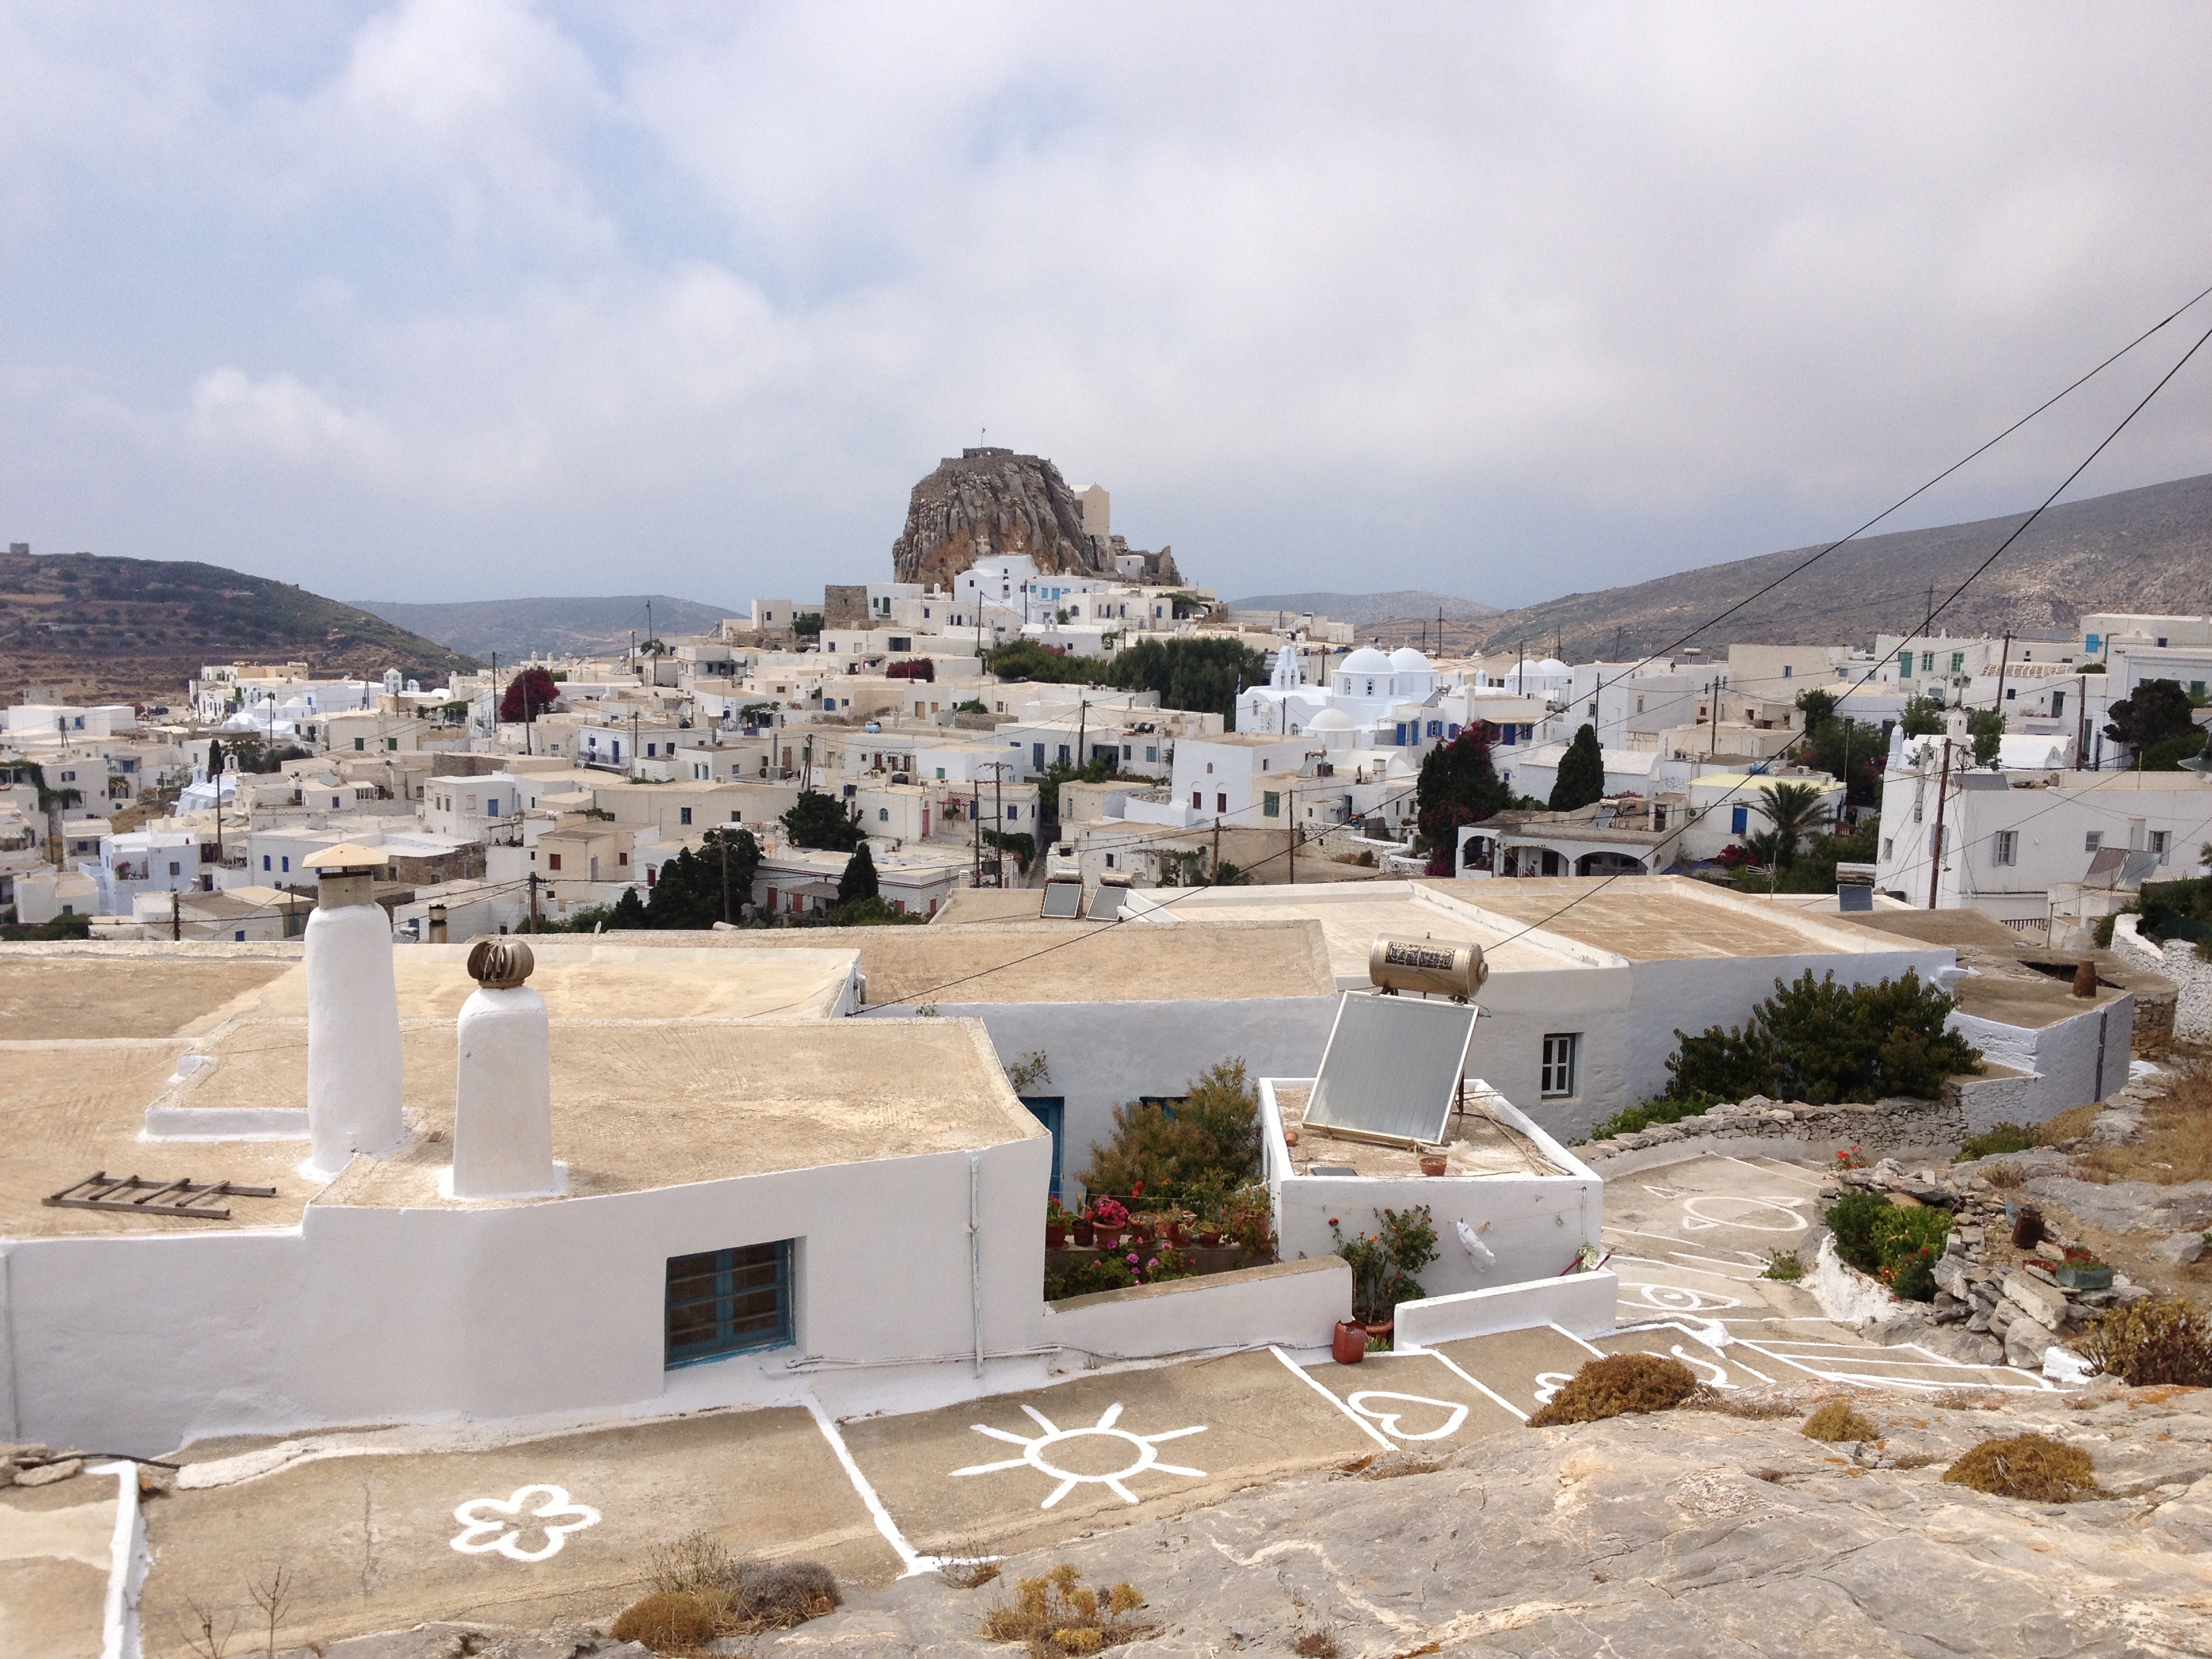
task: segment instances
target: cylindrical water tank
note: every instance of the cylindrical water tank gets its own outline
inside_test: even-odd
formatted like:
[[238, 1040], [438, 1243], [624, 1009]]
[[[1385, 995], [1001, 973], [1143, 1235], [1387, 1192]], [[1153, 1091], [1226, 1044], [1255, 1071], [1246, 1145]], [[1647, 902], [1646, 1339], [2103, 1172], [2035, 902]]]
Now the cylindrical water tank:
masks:
[[320, 902], [308, 920], [305, 938], [308, 1011], [307, 1099], [312, 1165], [333, 1176], [358, 1152], [382, 1157], [398, 1148], [404, 1138], [401, 1048], [390, 920], [374, 899], [368, 876], [331, 873], [324, 876]]
[[1369, 968], [1371, 982], [1383, 989], [1398, 992], [1419, 992], [1448, 996], [1462, 1001], [1472, 1000], [1487, 978], [1487, 964], [1480, 945], [1394, 939], [1378, 936], [1370, 947]]

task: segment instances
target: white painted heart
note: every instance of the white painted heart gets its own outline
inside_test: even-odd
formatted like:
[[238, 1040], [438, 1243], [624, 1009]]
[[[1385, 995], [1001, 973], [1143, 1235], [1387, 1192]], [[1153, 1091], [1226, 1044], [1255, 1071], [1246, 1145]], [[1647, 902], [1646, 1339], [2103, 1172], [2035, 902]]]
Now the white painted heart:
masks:
[[[1375, 1420], [1385, 1433], [1395, 1439], [1414, 1441], [1443, 1439], [1457, 1431], [1468, 1417], [1468, 1407], [1463, 1404], [1389, 1391], [1364, 1389], [1347, 1395], [1346, 1403], [1355, 1411]], [[1373, 1407], [1365, 1402], [1375, 1401], [1390, 1401], [1432, 1407], [1447, 1414], [1441, 1427], [1417, 1433], [1401, 1429], [1402, 1413], [1399, 1411]]]
[[[506, 1500], [489, 1497], [464, 1503], [453, 1510], [454, 1518], [463, 1524], [464, 1531], [449, 1541], [455, 1551], [465, 1553], [498, 1553], [519, 1562], [541, 1562], [561, 1552], [568, 1534], [597, 1524], [602, 1517], [595, 1508], [572, 1503], [565, 1488], [539, 1483], [519, 1488]], [[545, 1544], [535, 1551], [523, 1549], [519, 1542], [522, 1534], [533, 1522], [545, 1533]], [[534, 1495], [544, 1498], [526, 1516], [522, 1512]], [[574, 1517], [556, 1525], [553, 1517]]]

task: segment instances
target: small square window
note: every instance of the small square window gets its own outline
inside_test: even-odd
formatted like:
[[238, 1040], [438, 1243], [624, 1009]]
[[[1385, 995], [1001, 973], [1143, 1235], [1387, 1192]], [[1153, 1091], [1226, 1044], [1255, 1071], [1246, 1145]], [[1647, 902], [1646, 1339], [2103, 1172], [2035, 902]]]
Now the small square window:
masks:
[[2017, 833], [2012, 830], [1996, 832], [1992, 838], [1992, 863], [2004, 867], [2016, 864]]
[[1263, 794], [1263, 815], [1268, 817], [1278, 817], [1280, 814], [1280, 795], [1274, 792], [1267, 792]]
[[693, 821], [693, 809], [688, 806], [679, 808], [679, 823], [686, 826], [691, 824]]
[[2103, 831], [2091, 830], [2085, 835], [2084, 851], [2093, 854], [2100, 849], [2103, 837]]
[[672, 1257], [666, 1261], [665, 1365], [668, 1368], [793, 1344], [793, 1240]]
[[1539, 1095], [1545, 1098], [1564, 1098], [1576, 1093], [1579, 1034], [1546, 1034], [1543, 1042]]

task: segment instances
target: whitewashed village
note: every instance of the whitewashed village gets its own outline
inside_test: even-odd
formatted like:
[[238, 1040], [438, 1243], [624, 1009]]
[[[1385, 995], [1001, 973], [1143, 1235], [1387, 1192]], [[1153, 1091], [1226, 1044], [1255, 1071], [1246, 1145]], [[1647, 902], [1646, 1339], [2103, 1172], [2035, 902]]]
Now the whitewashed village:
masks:
[[[531, 656], [448, 679], [329, 678], [312, 661], [210, 663], [165, 706], [10, 702], [0, 770], [9, 1198], [0, 1239], [8, 1651], [52, 1654], [599, 1652], [1030, 1651], [1511, 1652], [1474, 1638], [1556, 1620], [1606, 1626], [1616, 1651], [1675, 1651], [1651, 1595], [1675, 1554], [1828, 1527], [1866, 1556], [1834, 1600], [1789, 1600], [1771, 1651], [1901, 1651], [1874, 1589], [1934, 1515], [1987, 1559], [1991, 1651], [2026, 1651], [2032, 1624], [2088, 1619], [2070, 1577], [2020, 1585], [2008, 1553], [2062, 1548], [2142, 1645], [2078, 1651], [2188, 1652], [2212, 1610], [2212, 1419], [2196, 1374], [2212, 1181], [2176, 1173], [2209, 1108], [2211, 616], [2091, 614], [2049, 637], [1911, 635], [1568, 663], [1538, 642], [1474, 656], [1381, 645], [1324, 615], [1242, 610], [1113, 532], [1111, 495], [1037, 457], [975, 447], [918, 483], [888, 580], [758, 599], [711, 635], [641, 634], [619, 656]], [[1382, 1566], [1331, 1566], [1352, 1531], [1431, 1539], [1480, 1490], [1504, 1530], [1434, 1540], [1464, 1584], [1415, 1595]], [[2023, 1499], [1976, 1449], [2019, 1436], [2061, 1458]], [[1489, 1577], [1526, 1571], [1543, 1607], [1504, 1617]]]

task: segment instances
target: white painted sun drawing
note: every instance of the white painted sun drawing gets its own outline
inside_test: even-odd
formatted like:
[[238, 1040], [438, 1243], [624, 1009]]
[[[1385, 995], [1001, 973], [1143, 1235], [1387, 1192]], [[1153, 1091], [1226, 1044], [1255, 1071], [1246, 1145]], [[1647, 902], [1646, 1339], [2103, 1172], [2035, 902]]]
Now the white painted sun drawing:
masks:
[[[1124, 1482], [1146, 1469], [1182, 1477], [1204, 1478], [1206, 1471], [1159, 1462], [1158, 1443], [1204, 1432], [1205, 1425], [1194, 1425], [1144, 1437], [1115, 1426], [1124, 1407], [1118, 1402], [1109, 1407], [1095, 1425], [1063, 1429], [1026, 1403], [1020, 1407], [1043, 1432], [1033, 1439], [984, 1425], [971, 1425], [976, 1432], [1024, 1448], [1021, 1457], [952, 1470], [954, 1479], [1030, 1467], [1060, 1482], [1040, 1506], [1050, 1510], [1079, 1484], [1101, 1483], [1129, 1504], [1140, 1501]], [[1047, 1455], [1049, 1447], [1086, 1438], [1102, 1438], [1126, 1443], [1132, 1458], [1125, 1466], [1105, 1474], [1073, 1472], [1054, 1463]]]

